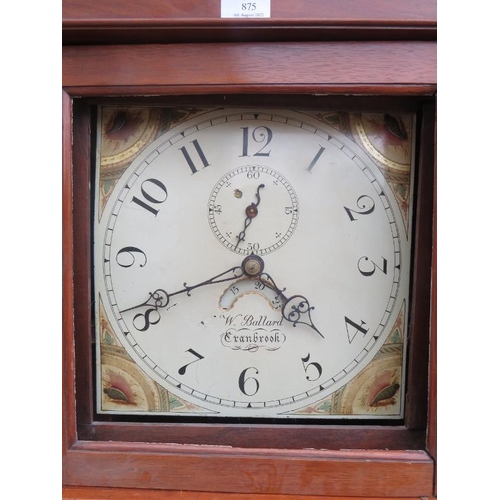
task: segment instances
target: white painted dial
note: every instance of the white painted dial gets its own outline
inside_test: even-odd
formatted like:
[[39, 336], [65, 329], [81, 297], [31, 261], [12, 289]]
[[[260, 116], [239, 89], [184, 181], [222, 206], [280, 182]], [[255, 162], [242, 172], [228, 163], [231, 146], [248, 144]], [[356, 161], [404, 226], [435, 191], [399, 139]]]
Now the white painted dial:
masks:
[[[288, 111], [226, 109], [205, 113], [178, 126], [158, 138], [129, 166], [112, 193], [100, 220], [95, 223], [95, 290], [118, 337], [130, 356], [151, 379], [180, 397], [219, 416], [254, 417], [286, 417], [332, 394], [356, 376], [381, 349], [408, 295], [410, 249], [397, 201], [377, 166], [356, 144], [336, 130], [306, 114]], [[258, 214], [246, 220], [252, 203]]]

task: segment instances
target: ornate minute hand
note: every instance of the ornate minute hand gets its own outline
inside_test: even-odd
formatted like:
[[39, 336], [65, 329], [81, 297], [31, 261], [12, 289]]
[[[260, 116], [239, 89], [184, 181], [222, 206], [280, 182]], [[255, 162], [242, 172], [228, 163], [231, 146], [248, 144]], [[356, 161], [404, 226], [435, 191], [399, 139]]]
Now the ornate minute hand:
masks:
[[283, 318], [287, 321], [292, 323], [294, 327], [298, 324], [302, 324], [308, 326], [318, 333], [322, 337], [324, 337], [314, 324], [311, 318], [311, 312], [315, 306], [311, 306], [307, 298], [301, 295], [295, 295], [288, 297], [283, 293], [287, 288], [280, 289], [276, 284], [273, 278], [269, 274], [264, 272], [264, 261], [258, 256], [251, 254], [243, 261], [242, 266], [245, 274], [250, 277], [257, 279], [275, 291], [283, 301], [281, 310]]
[[149, 292], [149, 298], [144, 302], [138, 305], [119, 311], [122, 313], [143, 307], [148, 307], [154, 310], [158, 310], [160, 308], [165, 308], [169, 303], [171, 297], [185, 293], [189, 296], [191, 295], [191, 291], [200, 287], [234, 280], [243, 276], [244, 272], [244, 268], [241, 266], [235, 266], [209, 279], [194, 285], [189, 286], [186, 282], [183, 284], [183, 288], [175, 292], [169, 293], [162, 289], [158, 289], [153, 292]]
[[240, 266], [233, 267], [209, 279], [194, 285], [190, 286], [185, 282], [182, 289], [171, 293], [169, 293], [162, 289], [158, 289], [149, 293], [149, 297], [145, 302], [129, 308], [119, 311], [122, 313], [132, 310], [144, 307], [148, 308], [145, 314], [136, 315], [147, 317], [153, 312], [168, 305], [171, 297], [185, 293], [190, 296], [192, 290], [204, 286], [231, 281], [240, 278], [244, 275], [253, 279], [257, 279], [273, 289], [284, 302], [281, 309], [282, 315], [285, 320], [292, 323], [294, 327], [298, 324], [303, 324], [311, 328], [324, 338], [312, 321], [310, 312], [315, 308], [310, 304], [307, 298], [301, 295], [295, 295], [288, 297], [284, 294], [285, 288], [281, 289], [277, 286], [273, 278], [269, 274], [264, 272], [264, 260], [258, 256], [251, 254], [245, 258]]
[[237, 242], [234, 248], [237, 248], [240, 242], [243, 241], [246, 234], [246, 230], [249, 226], [254, 218], [258, 215], [258, 210], [257, 208], [261, 200], [259, 191], [266, 186], [264, 184], [260, 184], [257, 189], [256, 195], [257, 203], [252, 203], [246, 207], [245, 212], [247, 217], [246, 217], [243, 230], [239, 233]]

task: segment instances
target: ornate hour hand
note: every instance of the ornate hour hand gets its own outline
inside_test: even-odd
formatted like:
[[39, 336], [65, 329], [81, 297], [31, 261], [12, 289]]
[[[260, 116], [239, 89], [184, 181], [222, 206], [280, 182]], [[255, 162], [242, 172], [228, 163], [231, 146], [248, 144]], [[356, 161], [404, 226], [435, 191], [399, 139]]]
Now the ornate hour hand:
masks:
[[283, 293], [287, 288], [280, 289], [276, 284], [273, 278], [269, 274], [264, 272], [264, 260], [258, 256], [252, 254], [245, 258], [242, 264], [243, 270], [247, 276], [258, 279], [274, 290], [283, 301], [281, 310], [283, 318], [295, 327], [298, 324], [302, 324], [311, 328], [324, 338], [324, 337], [314, 324], [311, 317], [311, 312], [315, 306], [311, 306], [307, 298], [301, 295], [295, 295], [288, 297]]
[[[134, 320], [140, 317], [144, 318], [147, 325], [157, 323], [159, 318], [155, 321], [150, 319], [151, 313], [157, 313], [158, 309], [167, 307], [171, 297], [186, 293], [189, 297], [192, 291], [201, 287], [235, 280], [240, 278], [244, 275], [250, 278], [258, 279], [276, 292], [283, 302], [281, 310], [283, 318], [294, 326], [301, 324], [308, 326], [318, 333], [322, 337], [324, 337], [311, 320], [311, 312], [314, 308], [304, 296], [300, 295], [295, 295], [288, 297], [284, 294], [285, 288], [281, 289], [277, 286], [273, 278], [269, 274], [264, 272], [264, 260], [257, 255], [251, 254], [244, 259], [240, 266], [235, 266], [213, 277], [194, 285], [183, 284], [183, 288], [170, 294], [161, 288], [149, 293], [149, 297], [145, 302], [129, 308], [119, 311], [122, 313], [132, 310], [142, 308], [147, 308], [144, 314], [139, 314], [135, 316]], [[144, 331], [146, 328], [137, 328]]]
[[258, 208], [257, 208], [260, 203], [261, 199], [259, 191], [265, 187], [265, 184], [260, 184], [257, 189], [256, 195], [257, 201], [256, 203], [252, 203], [245, 208], [246, 217], [243, 230], [239, 233], [237, 242], [234, 248], [237, 248], [240, 242], [244, 240], [246, 234], [246, 230], [250, 225], [252, 221], [258, 214]]
[[303, 324], [308, 326], [318, 333], [321, 337], [325, 338], [316, 327], [312, 321], [311, 316], [311, 312], [315, 307], [310, 305], [308, 299], [300, 295], [294, 295], [286, 299], [283, 294], [279, 294], [286, 300], [282, 308], [282, 314], [284, 319], [292, 323], [294, 327], [298, 324]]

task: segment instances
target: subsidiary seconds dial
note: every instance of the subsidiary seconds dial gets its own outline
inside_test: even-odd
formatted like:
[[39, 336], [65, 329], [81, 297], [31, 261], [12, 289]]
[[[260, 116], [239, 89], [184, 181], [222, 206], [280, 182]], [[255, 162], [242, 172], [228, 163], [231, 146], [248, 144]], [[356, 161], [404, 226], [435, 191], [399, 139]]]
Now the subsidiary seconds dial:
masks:
[[280, 173], [268, 167], [257, 165], [246, 165], [230, 171], [219, 180], [211, 192], [208, 203], [208, 220], [214, 235], [228, 249], [238, 254], [247, 255], [251, 253], [265, 255], [275, 251], [286, 243], [292, 235], [298, 223], [299, 211], [297, 195], [288, 180]]

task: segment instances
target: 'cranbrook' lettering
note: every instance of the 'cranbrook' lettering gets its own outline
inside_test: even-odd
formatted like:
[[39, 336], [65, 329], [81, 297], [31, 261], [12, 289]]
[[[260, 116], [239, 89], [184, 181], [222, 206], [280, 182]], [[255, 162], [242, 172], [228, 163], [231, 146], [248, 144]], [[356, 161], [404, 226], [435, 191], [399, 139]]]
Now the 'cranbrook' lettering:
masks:
[[269, 330], [265, 328], [249, 328], [244, 327], [240, 328], [230, 328], [223, 332], [220, 337], [221, 342], [224, 346], [234, 350], [255, 351], [261, 348], [271, 351], [277, 350], [283, 345], [286, 340], [286, 336], [277, 328]]

